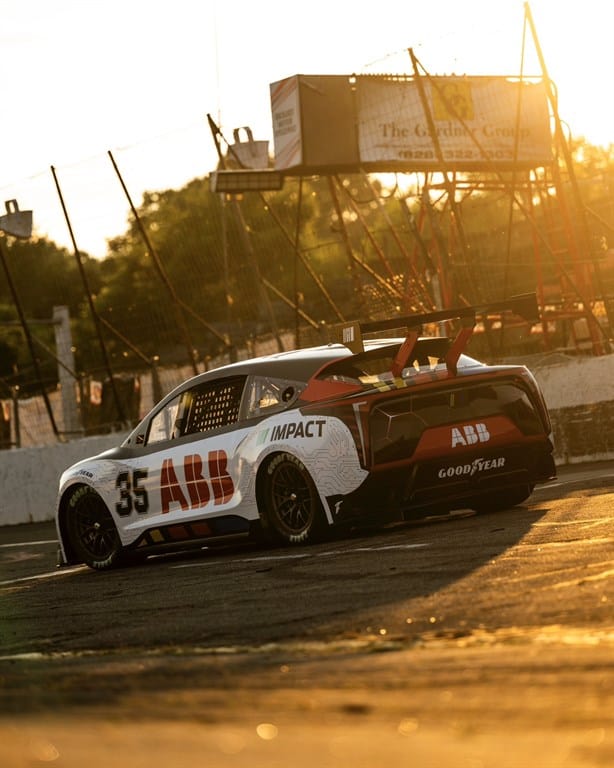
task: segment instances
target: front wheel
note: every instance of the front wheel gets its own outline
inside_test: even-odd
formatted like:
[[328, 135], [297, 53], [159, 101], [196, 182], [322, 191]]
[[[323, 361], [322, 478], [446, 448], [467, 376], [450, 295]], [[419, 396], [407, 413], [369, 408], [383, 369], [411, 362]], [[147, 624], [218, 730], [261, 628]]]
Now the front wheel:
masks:
[[70, 496], [67, 503], [67, 532], [72, 548], [79, 559], [91, 568], [98, 570], [103, 570], [119, 565], [122, 559], [123, 552], [119, 535], [110, 513], [100, 496], [91, 487], [83, 485], [75, 489]]
[[305, 544], [321, 538], [326, 527], [326, 523], [321, 503], [314, 482], [306, 468], [299, 459], [289, 453], [279, 453], [263, 469], [264, 474], [259, 502], [261, 517], [265, 532], [273, 539], [283, 543], [294, 544]]

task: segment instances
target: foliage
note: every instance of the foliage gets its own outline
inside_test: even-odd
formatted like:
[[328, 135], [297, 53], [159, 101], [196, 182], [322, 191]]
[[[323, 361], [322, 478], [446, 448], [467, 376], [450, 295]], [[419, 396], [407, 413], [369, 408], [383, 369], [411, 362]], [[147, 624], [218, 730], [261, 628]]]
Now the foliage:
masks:
[[[210, 191], [207, 178], [195, 178], [181, 189], [147, 192], [123, 235], [110, 241], [105, 259], [78, 258], [44, 238], [28, 242], [5, 240], [8, 261], [25, 314], [32, 320], [48, 320], [57, 304], [69, 306], [78, 370], [105, 374], [104, 352], [114, 370], [135, 369], [158, 357], [162, 364], [202, 361], [251, 345], [256, 337], [296, 331], [295, 303], [303, 313], [302, 334], [318, 338], [318, 328], [338, 322], [340, 318], [379, 317], [443, 304], [474, 303], [535, 290], [538, 280], [549, 290], [570, 265], [560, 204], [566, 202], [571, 229], [580, 232], [588, 216], [593, 261], [601, 257], [614, 238], [614, 156], [579, 140], [569, 147], [575, 161], [575, 179], [564, 173], [556, 186], [548, 170], [527, 177], [511, 175], [487, 178], [469, 174], [454, 179], [455, 195], [448, 195], [441, 178], [432, 175], [408, 180], [355, 174], [338, 177], [286, 178], [283, 190], [226, 198]], [[16, 324], [17, 317], [8, 285], [0, 275], [0, 376], [6, 377], [15, 367], [31, 375], [30, 357]], [[37, 324], [34, 334], [52, 348], [53, 328]], [[41, 352], [51, 379], [55, 365]], [[577, 205], [576, 193], [586, 202], [586, 210]], [[433, 278], [439, 272], [439, 293]]]
[[[16, 297], [34, 342], [39, 366], [45, 382], [54, 385], [57, 375], [57, 365], [46, 349], [53, 349], [55, 344], [53, 327], [50, 323], [54, 306], [67, 306], [77, 328], [86, 304], [86, 296], [75, 257], [46, 238], [40, 238], [27, 241], [4, 238], [2, 243], [5, 259]], [[20, 385], [27, 392], [27, 383], [32, 381], [34, 366], [28, 346], [25, 342], [15, 301], [6, 276], [2, 273], [0, 280], [0, 338], [5, 350], [2, 358], [12, 360], [10, 373], [5, 372], [1, 374], [7, 382]], [[82, 260], [90, 263], [90, 289], [95, 293], [100, 286], [98, 263], [83, 255]]]

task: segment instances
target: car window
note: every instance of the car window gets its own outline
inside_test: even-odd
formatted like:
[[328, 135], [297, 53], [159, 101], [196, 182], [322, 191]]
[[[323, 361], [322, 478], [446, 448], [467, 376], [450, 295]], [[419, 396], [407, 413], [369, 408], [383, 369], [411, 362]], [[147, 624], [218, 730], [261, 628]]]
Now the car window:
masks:
[[170, 439], [174, 439], [191, 434], [202, 434], [236, 423], [239, 418], [241, 402], [246, 377], [234, 377], [232, 378], [203, 383], [185, 391], [172, 400], [152, 418], [147, 441], [148, 444]]
[[151, 421], [147, 438], [147, 444], [149, 444], [171, 439], [180, 405], [180, 395], [172, 400], [163, 408], [154, 415]]
[[305, 383], [262, 376], [251, 376], [246, 387], [245, 404], [245, 418], [269, 414], [288, 408], [298, 397], [305, 387]]
[[[394, 344], [346, 357], [325, 366], [319, 374], [318, 378], [371, 387], [381, 382], [388, 382], [394, 379], [391, 369], [394, 358], [399, 348], [399, 344]], [[408, 379], [418, 373], [443, 369], [446, 367], [445, 358], [450, 346], [450, 339], [443, 337], [421, 338], [399, 376], [403, 379]], [[465, 354], [461, 354], [457, 363], [457, 369], [483, 365]]]

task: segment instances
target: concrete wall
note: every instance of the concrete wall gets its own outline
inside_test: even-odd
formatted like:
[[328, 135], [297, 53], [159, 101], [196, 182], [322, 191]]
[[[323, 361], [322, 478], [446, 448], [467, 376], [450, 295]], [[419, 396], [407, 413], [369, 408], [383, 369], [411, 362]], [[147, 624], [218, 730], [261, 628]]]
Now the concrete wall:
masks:
[[560, 358], [552, 356], [537, 364], [529, 365], [543, 391], [551, 414], [557, 463], [572, 464], [589, 461], [614, 459], [614, 354], [600, 357]]
[[53, 520], [59, 477], [63, 471], [77, 461], [101, 452], [117, 445], [124, 439], [125, 433], [84, 438], [51, 446], [44, 446], [0, 451], [0, 525], [8, 525]]
[[[577, 463], [614, 458], [614, 355], [592, 358], [569, 358], [559, 355], [551, 355], [525, 361], [541, 386], [551, 413], [555, 442], [555, 457], [558, 464]], [[0, 451], [0, 525], [44, 521], [53, 519], [59, 475], [66, 468], [78, 460], [98, 453], [116, 445], [124, 438], [123, 433], [85, 438], [57, 445]]]

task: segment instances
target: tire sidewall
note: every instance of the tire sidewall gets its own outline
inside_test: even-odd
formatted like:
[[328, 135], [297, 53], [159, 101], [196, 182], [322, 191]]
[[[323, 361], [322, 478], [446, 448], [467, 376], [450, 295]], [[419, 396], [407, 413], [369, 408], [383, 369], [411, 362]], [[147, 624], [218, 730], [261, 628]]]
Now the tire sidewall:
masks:
[[[97, 570], [104, 570], [118, 565], [122, 558], [122, 547], [118, 532], [111, 515], [99, 494], [89, 485], [80, 485], [71, 492], [67, 504], [66, 528], [71, 546], [79, 559], [91, 568]], [[77, 525], [76, 515], [79, 505], [89, 500], [100, 504], [101, 515], [108, 518], [112, 523], [115, 535], [115, 540], [109, 554], [103, 558], [96, 558], [82, 542], [80, 532]]]
[[[259, 506], [263, 527], [270, 540], [293, 545], [307, 544], [321, 537], [324, 531], [322, 507], [314, 481], [302, 461], [294, 455], [286, 452], [276, 454], [267, 463], [264, 469], [264, 488], [263, 497]], [[272, 496], [272, 483], [277, 470], [285, 464], [291, 464], [302, 476], [310, 491], [310, 499], [311, 507], [309, 519], [304, 528], [298, 533], [292, 533], [279, 518], [273, 507]]]

